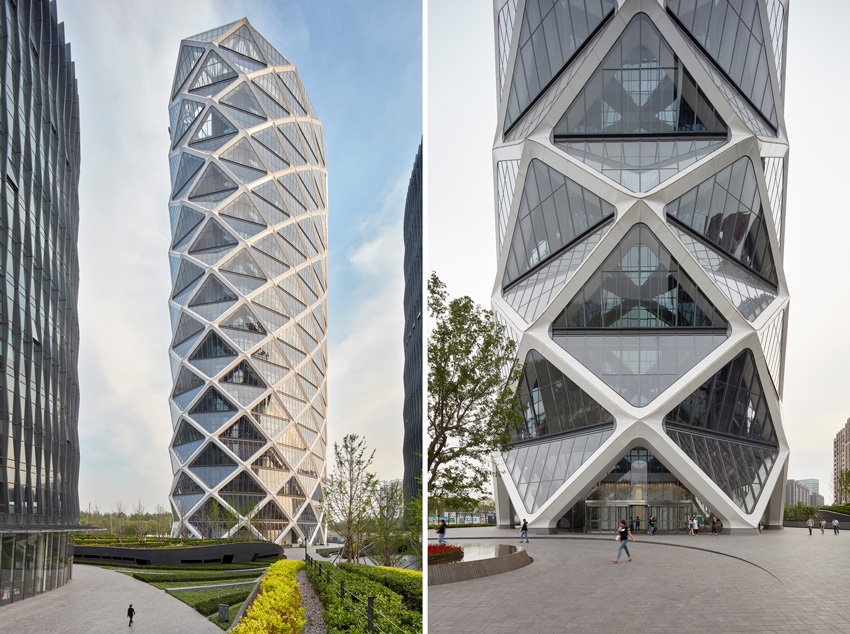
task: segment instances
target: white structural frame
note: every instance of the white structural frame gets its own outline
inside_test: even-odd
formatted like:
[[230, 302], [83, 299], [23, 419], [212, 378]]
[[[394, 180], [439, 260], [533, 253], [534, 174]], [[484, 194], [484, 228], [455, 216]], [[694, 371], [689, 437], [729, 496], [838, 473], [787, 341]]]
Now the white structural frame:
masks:
[[174, 479], [169, 495], [174, 516], [173, 533], [201, 537], [251, 536], [282, 544], [325, 543], [327, 530], [321, 503], [326, 472], [327, 412], [327, 176], [322, 126], [294, 66], [244, 19], [182, 40], [170, 103], [171, 224], [173, 236], [169, 254], [173, 287], [169, 304], [174, 335], [169, 350], [174, 387], [170, 399], [173, 433], [169, 451]]
[[[612, 434], [536, 508], [527, 508], [506, 463], [507, 454], [494, 454], [494, 488], [499, 526], [511, 525], [515, 516], [528, 519], [532, 531], [553, 532], [563, 514], [588, 496], [630, 448], [645, 447], [721, 520], [727, 532], [754, 532], [763, 516], [768, 526], [781, 528], [789, 449], [782, 427], [781, 400], [789, 299], [783, 267], [784, 224], [781, 220], [787, 180], [788, 143], [784, 117], [784, 76], [787, 0], [756, 0], [766, 49], [778, 125], [775, 134], [757, 134], [741, 114], [747, 107], [735, 107], [727, 96], [733, 93], [717, 79], [718, 67], [673, 18], [665, 0], [617, 0], [612, 13], [588, 39], [511, 127], [505, 124], [520, 43], [521, 29], [528, 4], [537, 0], [494, 0], [494, 25], [496, 44], [496, 81], [499, 103], [493, 154], [497, 272], [492, 294], [492, 309], [518, 344], [517, 356], [522, 362], [530, 351], [536, 351], [611, 414], [615, 421]], [[552, 339], [552, 324], [631, 228], [640, 222], [647, 226], [728, 322], [727, 339], [645, 406], [634, 406]], [[724, 144], [649, 190], [636, 192], [608, 177], [555, 144], [554, 129], [611, 48], [638, 13], [647, 15], [729, 128]], [[777, 435], [776, 459], [751, 513], [737, 504], [665, 432], [664, 416], [745, 349], [751, 350]], [[774, 300], [753, 320], [746, 318], [678, 236], [682, 232], [665, 216], [665, 206], [745, 155], [753, 162], [778, 278]], [[577, 268], [547, 288], [548, 296], [531, 316], [506, 299], [503, 281], [529, 166], [535, 158], [617, 208], [613, 222]], [[766, 358], [764, 342], [778, 331], [779, 376], [773, 377]], [[779, 158], [780, 182], [772, 198], [761, 159]], [[513, 447], [558, 441], [561, 437], [521, 440]], [[771, 33], [778, 34], [775, 49]], [[740, 91], [733, 94], [742, 102]]]

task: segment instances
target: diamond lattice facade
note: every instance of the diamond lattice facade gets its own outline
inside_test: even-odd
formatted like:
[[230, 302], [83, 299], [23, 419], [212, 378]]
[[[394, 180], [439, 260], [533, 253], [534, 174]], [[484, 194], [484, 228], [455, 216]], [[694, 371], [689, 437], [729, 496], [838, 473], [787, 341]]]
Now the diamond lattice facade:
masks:
[[578, 0], [570, 3], [533, 0], [494, 1], [499, 126], [493, 149], [498, 267], [491, 303], [525, 363], [520, 388], [525, 418], [508, 451], [496, 456], [495, 489], [500, 525], [520, 516], [535, 530], [609, 531], [622, 519], [644, 521], [656, 516], [660, 530], [687, 530], [687, 516], [716, 514], [727, 531], [754, 530], [764, 516], [768, 525], [780, 527], [788, 454], [780, 413], [789, 296], [783, 271], [784, 213], [788, 147], [783, 108], [786, 0], [665, 0]]
[[55, 1], [25, 0], [3, 3], [0, 24], [0, 81], [5, 99], [0, 112], [1, 166], [5, 176], [0, 195], [2, 200], [0, 266], [5, 282], [0, 288], [0, 347], [4, 366], [0, 378], [0, 606], [58, 588], [70, 580], [73, 557], [73, 530], [79, 530], [78, 474], [80, 457], [78, 436], [79, 384], [78, 379], [79, 325], [77, 305], [79, 282], [78, 252], [80, 151], [80, 131], [78, 91], [70, 45], [65, 42], [64, 24], [58, 24]]
[[173, 334], [169, 355], [174, 385], [170, 400], [174, 436], [169, 451], [174, 477], [170, 498], [175, 518], [173, 532], [204, 536], [251, 534], [279, 543], [323, 543], [327, 534], [321, 510], [326, 451], [327, 275], [327, 180], [322, 126], [293, 65], [244, 19], [186, 39], [181, 43], [169, 106], [172, 192], [170, 210], [172, 241], [169, 254], [173, 287], [169, 304]]

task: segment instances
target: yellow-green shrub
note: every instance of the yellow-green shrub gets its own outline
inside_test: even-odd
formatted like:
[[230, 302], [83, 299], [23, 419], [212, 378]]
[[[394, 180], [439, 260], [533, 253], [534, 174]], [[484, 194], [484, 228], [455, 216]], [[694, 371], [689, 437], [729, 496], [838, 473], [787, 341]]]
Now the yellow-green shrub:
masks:
[[247, 611], [236, 627], [230, 631], [234, 634], [297, 634], [305, 625], [304, 610], [301, 604], [301, 596], [295, 574], [306, 565], [303, 561], [282, 560], [271, 565], [261, 583], [261, 592]]
[[399, 573], [418, 579], [422, 579], [423, 575], [422, 571], [418, 571], [393, 567], [381, 566], [376, 566], [375, 568], [392, 571]]

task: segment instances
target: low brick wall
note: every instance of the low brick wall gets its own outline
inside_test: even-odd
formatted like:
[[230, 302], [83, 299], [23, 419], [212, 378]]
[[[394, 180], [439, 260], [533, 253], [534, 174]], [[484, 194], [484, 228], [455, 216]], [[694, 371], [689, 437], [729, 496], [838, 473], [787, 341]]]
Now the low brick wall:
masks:
[[530, 564], [532, 560], [525, 549], [521, 549], [508, 555], [473, 561], [441, 564], [428, 566], [428, 585], [431, 586], [480, 578], [512, 571]]
[[283, 547], [269, 542], [236, 542], [204, 546], [159, 548], [129, 548], [113, 546], [74, 545], [74, 560], [98, 561], [144, 565], [183, 565], [217, 563], [237, 563], [276, 559], [283, 555]]

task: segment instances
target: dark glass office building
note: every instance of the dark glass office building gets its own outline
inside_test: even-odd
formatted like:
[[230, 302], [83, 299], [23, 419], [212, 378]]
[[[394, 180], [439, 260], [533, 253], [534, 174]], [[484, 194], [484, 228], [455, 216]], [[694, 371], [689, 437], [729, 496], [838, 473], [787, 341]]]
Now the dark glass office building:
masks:
[[70, 47], [65, 41], [63, 25], [57, 23], [56, 4], [47, 0], [4, 1], [0, 23], [0, 79], [5, 94], [0, 115], [3, 175], [0, 261], [4, 282], [0, 287], [0, 347], [4, 368], [0, 398], [0, 605], [22, 600], [64, 585], [71, 577], [73, 554], [72, 530], [79, 522], [78, 479], [79, 464], [78, 421], [79, 393], [77, 368], [79, 336], [77, 301], [79, 275], [77, 248], [79, 214], [78, 187], [80, 163], [80, 129], [77, 85]]
[[422, 299], [422, 227], [423, 223], [422, 174], [422, 146], [420, 142], [409, 184], [405, 208], [403, 233], [405, 249], [404, 262], [404, 278], [405, 282], [404, 301], [405, 326], [404, 331], [404, 385], [405, 397], [403, 409], [404, 431], [403, 453], [404, 465], [403, 483], [406, 503], [421, 493], [422, 461]]

